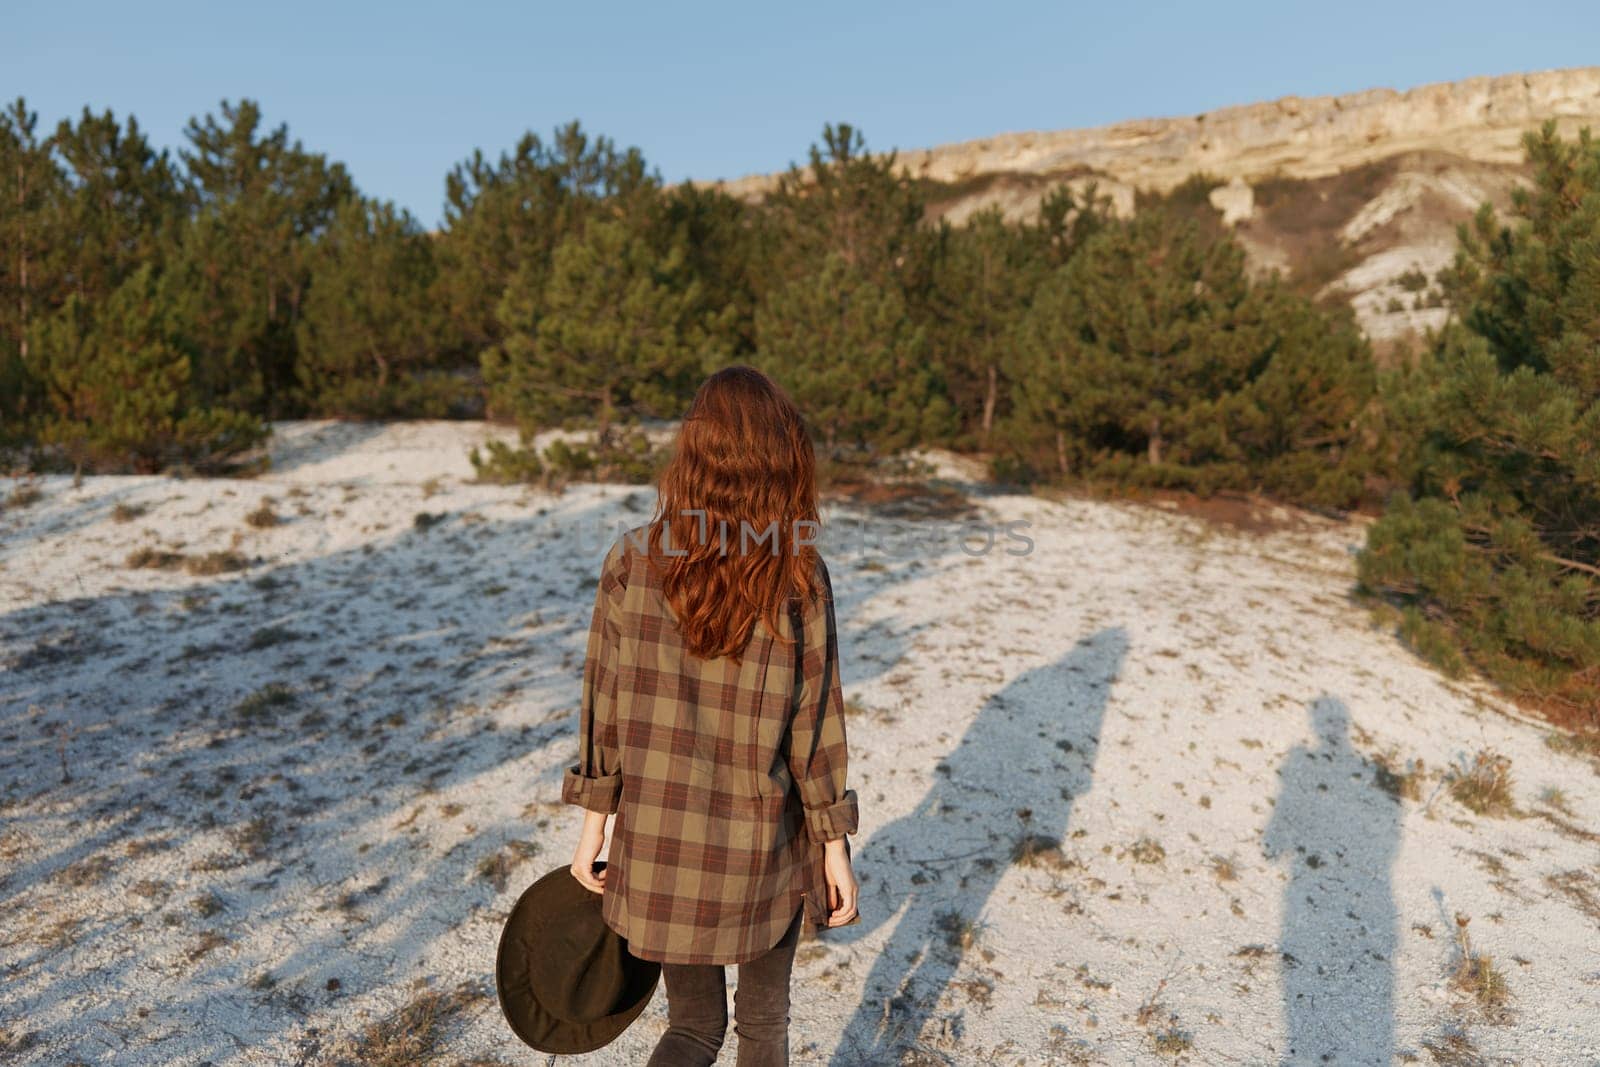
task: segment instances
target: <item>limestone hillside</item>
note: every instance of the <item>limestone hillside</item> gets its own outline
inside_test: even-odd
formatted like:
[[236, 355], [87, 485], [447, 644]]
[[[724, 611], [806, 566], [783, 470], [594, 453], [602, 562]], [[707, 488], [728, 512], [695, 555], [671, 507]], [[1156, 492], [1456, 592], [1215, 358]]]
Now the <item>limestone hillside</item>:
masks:
[[[1406, 90], [1374, 89], [1339, 96], [1291, 97], [1178, 118], [1139, 119], [1091, 129], [1011, 133], [974, 141], [898, 153], [908, 174], [927, 183], [932, 211], [956, 223], [991, 205], [1018, 219], [1033, 212], [1045, 191], [1063, 181], [1079, 187], [1093, 180], [1123, 214], [1133, 210], [1139, 192], [1169, 193], [1197, 174], [1213, 184], [1209, 195], [1259, 266], [1281, 268], [1311, 291], [1350, 298], [1368, 334], [1381, 343], [1398, 342], [1442, 321], [1445, 314], [1423, 280], [1451, 259], [1456, 226], [1487, 200], [1503, 207], [1523, 173], [1522, 133], [1552, 118], [1567, 135], [1586, 125], [1600, 129], [1600, 67], [1465, 79]], [[772, 188], [778, 175], [759, 175], [719, 184], [733, 195], [756, 199]]]

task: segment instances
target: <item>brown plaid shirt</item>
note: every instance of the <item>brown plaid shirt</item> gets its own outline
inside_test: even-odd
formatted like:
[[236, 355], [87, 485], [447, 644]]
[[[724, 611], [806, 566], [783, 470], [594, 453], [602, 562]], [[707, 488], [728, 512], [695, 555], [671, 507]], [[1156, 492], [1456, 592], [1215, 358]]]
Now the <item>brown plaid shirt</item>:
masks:
[[823, 873], [823, 842], [858, 830], [857, 794], [845, 788], [847, 753], [835, 620], [827, 567], [818, 559], [825, 595], [807, 606], [794, 600], [786, 626], [800, 641], [785, 646], [759, 621], [737, 666], [730, 657], [700, 660], [683, 648], [674, 617], [645, 556], [644, 527], [635, 527], [612, 545], [602, 567], [589, 635], [580, 709], [579, 759], [564, 775], [562, 799], [596, 812], [615, 813], [602, 914], [638, 957], [674, 963], [740, 963], [773, 947], [803, 904], [807, 923], [824, 927], [829, 909]]

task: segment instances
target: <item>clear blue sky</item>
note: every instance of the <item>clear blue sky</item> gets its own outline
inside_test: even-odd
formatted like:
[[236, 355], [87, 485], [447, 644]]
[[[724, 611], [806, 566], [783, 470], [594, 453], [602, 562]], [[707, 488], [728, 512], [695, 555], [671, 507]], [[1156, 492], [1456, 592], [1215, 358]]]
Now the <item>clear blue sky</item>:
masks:
[[11, 0], [0, 24], [0, 95], [25, 97], [47, 125], [89, 106], [136, 116], [157, 144], [178, 148], [186, 120], [228, 99], [257, 98], [271, 126], [283, 121], [305, 145], [344, 162], [365, 192], [401, 203], [429, 226], [441, 216], [445, 172], [477, 146], [493, 157], [529, 129], [544, 135], [569, 118], [624, 145], [637, 145], [666, 179], [729, 177], [777, 169], [802, 158], [826, 121], [853, 121], [875, 149], [920, 147], [1012, 130], [1078, 127], [1143, 116], [1185, 114], [1290, 94], [1313, 95], [1600, 62], [1600, 2], [1588, 0], [1235, 2], [1145, 3], [868, 2], [704, 3], [667, 0], [633, 4], [458, 3], [212, 2]]

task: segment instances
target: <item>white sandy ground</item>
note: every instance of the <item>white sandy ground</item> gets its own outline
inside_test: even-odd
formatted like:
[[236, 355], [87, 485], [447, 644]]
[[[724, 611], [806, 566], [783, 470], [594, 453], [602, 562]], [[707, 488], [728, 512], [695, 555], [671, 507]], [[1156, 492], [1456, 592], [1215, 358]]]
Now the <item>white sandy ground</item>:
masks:
[[[841, 537], [830, 549], [841, 618], [864, 924], [802, 944], [795, 972], [792, 1047], [798, 1063], [1600, 1064], [1600, 778], [1590, 761], [1563, 752], [1480, 686], [1448, 682], [1410, 654], [1349, 595], [1361, 526], [1309, 518], [1270, 536], [1233, 533], [1149, 506], [993, 494], [978, 501], [987, 521], [1028, 520], [1032, 554], [967, 556], [949, 538], [912, 553]], [[0, 513], [0, 1060], [21, 1064], [276, 1064], [337, 1062], [365, 1032], [429, 991], [477, 993], [442, 1021], [431, 1062], [543, 1063], [504, 1029], [489, 982], [499, 922], [526, 883], [569, 860], [580, 817], [558, 803], [559, 774], [575, 753], [576, 695], [603, 531], [640, 521], [654, 499], [645, 488], [578, 486], [562, 494], [471, 484], [465, 446], [491, 432], [479, 424], [282, 424], [273, 473], [251, 481], [48, 477], [41, 502]], [[1477, 817], [1440, 788], [1439, 772], [1487, 747], [1511, 759], [1517, 816]], [[1510, 985], [1511, 1016], [1488, 1019], [1451, 986], [1457, 912]], [[123, 566], [140, 545], [204, 553], [236, 545], [250, 569], [208, 578]], [[639, 1064], [666, 1023], [661, 992], [632, 1030], [582, 1063]], [[1374, 757], [1423, 762], [1422, 800], [1396, 800], [1376, 784]], [[836, 507], [835, 534], [914, 527]], [[290, 688], [284, 702], [245, 716], [236, 706], [271, 682]], [[1061, 840], [1030, 866], [1011, 862], [1024, 833]], [[284, 524], [257, 530], [243, 518], [268, 497]], [[149, 509], [134, 521], [113, 521], [119, 502]], [[510, 870], [499, 891], [490, 876], [497, 855]], [[444, 516], [428, 530], [413, 529], [419, 511]]]

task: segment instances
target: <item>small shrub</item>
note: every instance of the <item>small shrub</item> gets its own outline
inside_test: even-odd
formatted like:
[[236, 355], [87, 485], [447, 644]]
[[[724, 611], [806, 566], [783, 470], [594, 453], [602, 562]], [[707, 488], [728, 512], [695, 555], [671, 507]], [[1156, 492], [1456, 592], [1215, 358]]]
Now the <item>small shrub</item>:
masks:
[[644, 433], [636, 431], [601, 452], [562, 440], [553, 441], [541, 451], [530, 445], [515, 447], [500, 441], [485, 442], [486, 455], [475, 447], [468, 453], [477, 481], [504, 484], [532, 484], [554, 489], [570, 481], [585, 480], [631, 484], [647, 484], [665, 459], [664, 452], [653, 447]]
[[1420, 293], [1429, 286], [1428, 276], [1418, 269], [1413, 268], [1404, 272], [1395, 278], [1395, 282], [1405, 291], [1409, 293]]
[[5, 509], [20, 509], [28, 507], [43, 499], [44, 493], [37, 485], [30, 481], [25, 481], [17, 486], [9, 495], [5, 502]]
[[476, 481], [501, 484], [541, 483], [545, 474], [545, 466], [532, 448], [514, 448], [502, 441], [492, 440], [486, 443], [487, 457], [475, 446], [470, 450], [468, 459], [474, 469]]
[[166, 570], [175, 569], [182, 566], [187, 558], [183, 553], [160, 549], [149, 546], [144, 546], [131, 552], [125, 559], [125, 566], [131, 569], [159, 569]]
[[124, 562], [129, 569], [149, 569], [172, 570], [181, 568], [191, 575], [206, 576], [245, 569], [249, 564], [246, 558], [233, 551], [217, 551], [198, 556], [189, 556], [181, 552], [146, 546], [133, 550]]
[[273, 508], [272, 498], [264, 498], [259, 506], [245, 516], [246, 524], [256, 528], [270, 528], [279, 525], [281, 520]]
[[424, 532], [444, 521], [447, 516], [443, 513], [418, 512], [414, 517], [413, 529], [419, 532]]
[[234, 713], [241, 718], [252, 721], [266, 719], [273, 711], [292, 707], [298, 700], [293, 688], [274, 681], [242, 699], [234, 708]]
[[120, 502], [112, 509], [111, 516], [114, 522], [121, 523], [127, 523], [142, 517], [148, 510], [147, 506], [142, 504], [131, 504], [124, 502]]
[[186, 571], [190, 574], [200, 576], [207, 576], [242, 570], [249, 566], [248, 560], [237, 552], [227, 551], [214, 551], [203, 555], [189, 558], [184, 565]]
[[254, 631], [246, 644], [246, 651], [257, 651], [299, 639], [301, 635], [294, 631], [284, 627], [276, 626], [267, 626]]
[[1024, 867], [1046, 867], [1059, 870], [1068, 864], [1062, 849], [1062, 842], [1060, 838], [1047, 835], [1030, 833], [1022, 835], [1013, 846], [1011, 858], [1013, 864]]
[[1471, 763], [1453, 769], [1447, 777], [1448, 788], [1452, 796], [1465, 807], [1478, 814], [1493, 816], [1511, 814], [1515, 809], [1511, 788], [1510, 760], [1486, 749], [1477, 753]]

